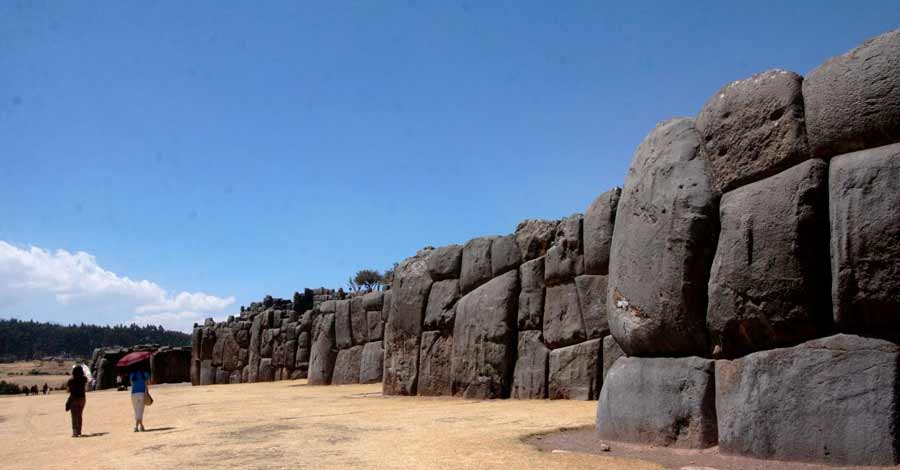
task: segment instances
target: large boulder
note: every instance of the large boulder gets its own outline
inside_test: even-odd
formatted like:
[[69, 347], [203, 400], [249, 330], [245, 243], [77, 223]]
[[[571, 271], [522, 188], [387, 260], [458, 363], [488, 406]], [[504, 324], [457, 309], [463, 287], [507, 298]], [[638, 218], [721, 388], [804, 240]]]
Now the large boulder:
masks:
[[611, 246], [617, 209], [621, 193], [621, 188], [615, 188], [602, 194], [595, 199], [585, 212], [583, 221], [584, 265], [584, 272], [588, 274], [607, 275], [608, 270]]
[[[199, 361], [201, 352], [201, 345], [203, 334], [203, 327], [195, 326], [192, 331], [191, 352], [192, 350], [192, 361]], [[91, 364], [96, 364], [98, 356], [99, 356], [100, 348], [95, 348]]]
[[634, 155], [618, 207], [612, 243], [607, 308], [611, 332], [623, 349], [630, 355], [676, 355], [703, 354], [708, 350], [705, 324], [706, 308], [706, 288], [717, 235], [717, 195], [712, 186], [700, 136], [690, 119], [680, 118], [660, 123], [640, 145]]
[[586, 339], [584, 324], [576, 287], [573, 283], [559, 285], [546, 288], [543, 322], [543, 337], [547, 346], [553, 349], [579, 343]]
[[359, 383], [365, 384], [372, 383], [377, 383], [382, 381], [383, 371], [383, 361], [384, 353], [383, 346], [381, 341], [374, 341], [366, 344], [363, 348], [360, 366], [359, 379]]
[[296, 356], [298, 349], [296, 340], [292, 340], [284, 342], [284, 368], [291, 371], [295, 368], [296, 362]]
[[545, 283], [550, 286], [570, 281], [584, 273], [583, 238], [583, 215], [575, 214], [561, 220], [557, 229], [555, 245], [548, 250], [545, 259]]
[[424, 322], [424, 328], [427, 330], [452, 330], [456, 312], [456, 304], [460, 296], [459, 281], [454, 279], [435, 282], [432, 285], [427, 304]]
[[365, 311], [379, 311], [383, 308], [384, 292], [378, 290], [366, 293], [362, 298]]
[[271, 382], [276, 380], [275, 376], [276, 372], [275, 368], [272, 364], [272, 358], [262, 358], [260, 362], [257, 380], [259, 382]]
[[754, 351], [802, 342], [828, 330], [831, 320], [829, 304], [828, 197], [826, 189], [827, 165], [823, 160], [809, 160], [769, 178], [746, 185], [723, 195], [720, 205], [721, 230], [709, 282], [709, 302], [707, 319], [712, 345], [718, 357], [737, 357]]
[[439, 281], [449, 279], [458, 279], [460, 275], [463, 247], [460, 245], [454, 244], [435, 249], [427, 259], [427, 268], [432, 280]]
[[414, 395], [416, 391], [420, 340], [425, 311], [429, 294], [433, 281], [428, 273], [425, 260], [430, 252], [424, 251], [400, 263], [396, 269], [390, 299], [386, 295], [385, 302], [391, 302], [391, 310], [385, 328], [385, 349], [383, 390], [385, 395]]
[[257, 382], [258, 376], [258, 369], [261, 356], [260, 350], [262, 341], [262, 315], [256, 315], [253, 319], [250, 329], [251, 334], [249, 352], [249, 362], [248, 379], [244, 382], [248, 382], [252, 383]]
[[381, 341], [383, 338], [384, 323], [382, 320], [382, 311], [367, 311], [367, 315], [368, 337], [369, 341]]
[[453, 346], [453, 337], [446, 332], [434, 331], [423, 332], [420, 353], [419, 377], [418, 386], [418, 396], [449, 396], [453, 394], [452, 387], [452, 375], [451, 362]]
[[807, 74], [803, 84], [803, 90], [809, 143], [814, 156], [826, 158], [850, 152], [891, 144], [900, 141], [900, 28], [873, 38], [846, 54], [830, 59]]
[[324, 314], [318, 320], [316, 330], [313, 335], [313, 342], [309, 360], [308, 383], [311, 385], [326, 385], [330, 384], [332, 379], [337, 352], [335, 333], [335, 314]]
[[218, 327], [215, 332], [216, 336], [216, 341], [213, 347], [212, 361], [212, 365], [216, 367], [222, 367], [223, 363], [224, 342], [223, 339], [225, 332], [231, 333], [230, 329], [222, 327]]
[[216, 371], [215, 378], [215, 384], [223, 385], [230, 383], [230, 373], [222, 368], [214, 367]]
[[363, 297], [355, 297], [350, 300], [350, 316], [352, 341], [353, 345], [360, 346], [368, 342], [368, 334], [367, 315], [364, 306]]
[[831, 160], [829, 183], [830, 203], [833, 314], [841, 331], [885, 338], [900, 342], [900, 143], [840, 156]]
[[240, 361], [240, 346], [237, 341], [233, 331], [231, 328], [223, 328], [221, 332], [221, 336], [217, 342], [222, 344], [222, 367], [228, 371], [235, 371], [243, 366]]
[[596, 400], [599, 395], [602, 384], [602, 339], [595, 339], [571, 346], [553, 350], [549, 354], [548, 385], [548, 396], [552, 399]]
[[550, 350], [542, 343], [541, 331], [523, 331], [518, 333], [517, 356], [513, 377], [512, 387], [510, 397], [516, 399], [542, 399], [547, 397], [547, 385], [548, 365]]
[[528, 261], [545, 255], [554, 242], [558, 221], [543, 220], [537, 219], [528, 219], [518, 223], [515, 233], [516, 241], [521, 253], [522, 262]]
[[813, 461], [834, 464], [867, 465], [895, 465], [900, 463], [900, 437], [896, 419], [899, 413], [897, 387], [900, 362], [900, 346], [887, 341], [846, 335], [838, 335], [807, 342], [795, 347], [758, 352], [733, 361], [717, 361], [716, 366], [716, 406], [718, 414], [719, 446], [721, 452], [768, 459]]
[[362, 358], [364, 346], [359, 345], [346, 349], [339, 350], [336, 359], [331, 383], [335, 385], [352, 384], [359, 383]]
[[350, 348], [353, 344], [351, 317], [351, 307], [350, 300], [341, 300], [336, 302], [335, 323], [336, 344], [339, 349], [345, 349]]
[[202, 330], [201, 346], [200, 359], [203, 360], [208, 359], [213, 360], [213, 352], [216, 342], [216, 332], [214, 328], [210, 327], [204, 327]]
[[[651, 358], [623, 357], [618, 360], [607, 374], [601, 393], [597, 410], [597, 430], [599, 439], [632, 442], [652, 445], [699, 449], [716, 446], [717, 440], [715, 370], [714, 361], [694, 357], [682, 358]], [[777, 415], [765, 415], [760, 421], [781, 421], [781, 417]]]
[[544, 256], [524, 263], [519, 267], [521, 287], [518, 302], [518, 330], [540, 330], [543, 326], [543, 316], [545, 297], [544, 270]]
[[452, 373], [454, 394], [467, 398], [502, 398], [508, 396], [516, 352], [516, 331], [515, 326], [517, 311], [518, 271], [514, 270], [495, 278], [462, 298], [458, 303], [454, 331]]
[[724, 192], [772, 175], [810, 158], [804, 122], [804, 103], [801, 91], [803, 78], [795, 73], [782, 70], [771, 70], [729, 84], [720, 89], [707, 101], [696, 121], [697, 128], [703, 136], [716, 188]]
[[603, 367], [603, 380], [605, 381], [608, 373], [618, 359], [625, 356], [624, 352], [612, 336], [607, 336], [603, 338], [603, 349], [602, 353]]
[[587, 339], [596, 339], [601, 338], [609, 334], [606, 297], [608, 289], [608, 277], [603, 275], [583, 275], [575, 278], [575, 285]]
[[463, 248], [461, 266], [460, 289], [463, 294], [467, 293], [491, 279], [491, 245], [494, 239], [490, 237], [480, 237], [468, 241]]
[[318, 305], [319, 312], [324, 313], [336, 313], [336, 307], [337, 300], [327, 300]]
[[498, 237], [494, 239], [491, 245], [491, 253], [490, 257], [491, 263], [491, 273], [492, 277], [498, 276], [510, 270], [515, 269], [521, 264], [522, 260], [521, 254], [516, 241], [515, 234]]
[[[200, 379], [199, 381], [200, 385], [210, 385], [215, 384], [216, 376], [216, 368], [212, 364], [212, 359], [205, 359], [200, 362]], [[98, 384], [101, 383], [98, 377]], [[105, 359], [101, 359], [101, 362]]]

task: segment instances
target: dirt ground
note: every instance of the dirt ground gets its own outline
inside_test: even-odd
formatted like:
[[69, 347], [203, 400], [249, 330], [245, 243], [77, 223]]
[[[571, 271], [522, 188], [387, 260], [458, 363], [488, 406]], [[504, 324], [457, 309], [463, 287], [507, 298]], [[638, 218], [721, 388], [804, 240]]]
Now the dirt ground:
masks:
[[411, 397], [381, 397], [381, 384], [315, 387], [305, 385], [305, 381], [199, 387], [166, 384], [152, 389], [156, 403], [146, 411], [145, 422], [149, 432], [134, 434], [129, 392], [104, 391], [88, 393], [83, 438], [72, 438], [68, 414], [64, 412], [65, 395], [0, 397], [0, 469], [69, 469], [76, 465], [94, 470], [109, 469], [347, 469], [543, 469], [641, 470], [663, 468], [656, 464], [598, 455], [544, 452], [522, 441], [528, 435], [591, 424], [596, 403], [576, 401], [473, 401]]
[[[64, 361], [61, 366], [58, 362], [52, 361], [38, 361], [22, 361], [11, 363], [0, 363], [0, 380], [21, 385], [37, 385], [40, 389], [45, 382], [52, 388], [56, 389], [64, 385], [70, 377], [68, 374], [74, 363], [73, 361]], [[39, 371], [40, 375], [33, 375], [29, 373], [33, 371]]]

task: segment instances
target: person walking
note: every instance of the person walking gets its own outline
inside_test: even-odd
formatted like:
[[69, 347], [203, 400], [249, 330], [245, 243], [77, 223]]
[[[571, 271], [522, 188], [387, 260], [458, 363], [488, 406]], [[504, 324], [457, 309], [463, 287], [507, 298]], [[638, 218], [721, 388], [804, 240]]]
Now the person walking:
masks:
[[85, 391], [87, 382], [81, 367], [75, 366], [72, 370], [72, 378], [67, 381], [67, 388], [69, 395], [66, 408], [71, 413], [72, 431], [72, 437], [80, 437], [82, 434], [82, 421], [83, 411], [86, 404], [86, 398]]
[[134, 410], [135, 420], [135, 425], [134, 432], [144, 432], [143, 417], [145, 406], [149, 401], [149, 387], [148, 382], [150, 379], [150, 373], [142, 369], [138, 369], [133, 371], [128, 375], [132, 386], [131, 395]]

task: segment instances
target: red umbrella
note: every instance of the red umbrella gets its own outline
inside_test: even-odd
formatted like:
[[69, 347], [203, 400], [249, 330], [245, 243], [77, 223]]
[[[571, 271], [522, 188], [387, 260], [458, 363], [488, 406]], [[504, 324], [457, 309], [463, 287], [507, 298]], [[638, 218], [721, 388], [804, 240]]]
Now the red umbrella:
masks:
[[115, 364], [119, 367], [127, 367], [145, 360], [148, 360], [153, 354], [153, 352], [147, 351], [138, 351], [127, 354], [123, 357]]

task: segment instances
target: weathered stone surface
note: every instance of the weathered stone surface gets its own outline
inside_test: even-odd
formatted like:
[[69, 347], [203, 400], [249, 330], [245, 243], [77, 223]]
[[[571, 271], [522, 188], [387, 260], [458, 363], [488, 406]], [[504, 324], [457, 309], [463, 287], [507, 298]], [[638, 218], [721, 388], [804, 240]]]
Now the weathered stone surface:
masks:
[[437, 281], [449, 279], [458, 279], [460, 275], [463, 247], [460, 245], [454, 244], [435, 249], [431, 254], [426, 261], [428, 271], [433, 281]]
[[234, 370], [229, 373], [229, 377], [228, 382], [230, 384], [239, 384], [241, 383], [242, 371], [240, 370]]
[[[192, 360], [191, 363], [191, 371], [190, 369], [191, 376], [190, 378], [192, 386], [202, 385], [200, 384], [201, 377], [201, 362], [198, 360]], [[249, 366], [246, 367], [249, 369]]]
[[621, 357], [626, 357], [624, 352], [612, 336], [607, 336], [603, 338], [603, 350], [602, 354], [603, 366], [603, 381], [605, 381], [608, 373], [617, 360]]
[[[192, 351], [192, 361], [199, 361], [201, 358], [201, 345], [203, 334], [203, 329], [195, 326], [192, 332], [192, 339], [191, 343]], [[94, 352], [94, 357], [91, 363], [93, 364], [96, 363], [96, 357], [100, 348], [96, 348]]]
[[312, 348], [310, 354], [308, 381], [309, 385], [326, 385], [331, 383], [337, 353], [337, 349], [335, 335], [335, 314], [324, 314], [319, 318], [314, 336]]
[[215, 383], [220, 385], [229, 384], [230, 380], [230, 373], [222, 368], [216, 368], [216, 374]]
[[900, 342], [900, 143], [840, 156], [831, 160], [829, 183], [830, 203], [833, 315], [841, 331], [885, 338]]
[[702, 354], [708, 350], [705, 326], [707, 281], [717, 235], [717, 196], [711, 184], [699, 134], [690, 119], [681, 118], [660, 123], [639, 146], [632, 160], [617, 212], [611, 254], [607, 309], [611, 332], [625, 352], [631, 355], [673, 355]]
[[380, 311], [383, 307], [384, 293], [381, 291], [375, 291], [367, 293], [363, 297], [363, 306], [366, 311]]
[[554, 246], [548, 250], [545, 259], [545, 282], [548, 286], [567, 282], [584, 273], [583, 241], [583, 216], [579, 213], [561, 220], [558, 226]]
[[362, 297], [354, 297], [350, 302], [351, 333], [353, 345], [361, 346], [368, 342], [368, 333], [367, 316]]
[[733, 361], [717, 361], [716, 366], [716, 404], [718, 415], [719, 447], [722, 452], [769, 459], [815, 461], [833, 464], [872, 465], [895, 465], [900, 462], [900, 442], [896, 420], [899, 411], [897, 389], [900, 346], [886, 341], [843, 334], [808, 342], [795, 347], [758, 352]]
[[575, 278], [575, 283], [586, 336], [589, 339], [601, 338], [609, 334], [607, 311], [607, 303], [608, 277], [601, 275], [583, 275]]
[[242, 366], [239, 355], [240, 351], [240, 347], [231, 328], [224, 328], [221, 332], [221, 336], [217, 342], [222, 343], [222, 366], [225, 370], [230, 371], [238, 369]]
[[728, 191], [775, 174], [810, 158], [805, 127], [803, 97], [801, 91], [803, 78], [795, 73], [782, 70], [770, 70], [745, 79], [730, 83], [719, 90], [708, 100], [697, 118], [696, 125], [704, 140], [714, 184], [719, 191]]
[[424, 329], [429, 330], [452, 330], [456, 312], [456, 303], [460, 297], [459, 284], [459, 280], [451, 279], [433, 283], [429, 294], [424, 323]]
[[221, 367], [223, 364], [223, 358], [224, 342], [222, 338], [227, 331], [230, 335], [230, 329], [221, 327], [216, 329], [215, 333], [216, 335], [216, 341], [213, 347], [212, 361], [212, 365], [216, 367]]
[[381, 311], [367, 311], [367, 322], [368, 332], [367, 336], [370, 341], [379, 341], [383, 339], [384, 322], [382, 320], [382, 315]]
[[262, 338], [262, 315], [256, 315], [253, 320], [250, 329], [251, 335], [249, 353], [249, 369], [247, 382], [257, 382], [259, 362], [261, 358], [260, 349]]
[[[210, 385], [215, 384], [216, 368], [212, 366], [212, 359], [205, 359], [201, 361], [200, 370], [200, 385]], [[98, 378], [98, 383], [100, 382]]]
[[297, 342], [295, 339], [290, 341], [286, 341], [284, 345], [284, 368], [288, 369], [289, 371], [295, 368], [297, 348]]
[[244, 366], [241, 372], [241, 383], [250, 383], [249, 380], [249, 376], [250, 366], [248, 365]]
[[276, 330], [270, 329], [263, 329], [262, 332], [260, 346], [260, 353], [261, 357], [267, 357], [271, 359], [273, 352], [275, 337], [272, 333]]
[[511, 398], [518, 399], [542, 399], [547, 397], [547, 380], [550, 349], [543, 345], [541, 331], [523, 331], [518, 333], [517, 356], [512, 383]]
[[216, 332], [214, 328], [209, 327], [204, 327], [202, 330], [201, 349], [200, 360], [213, 359], [213, 351], [216, 341]]
[[891, 144], [900, 141], [900, 30], [894, 30], [869, 40], [846, 54], [830, 59], [806, 75], [803, 88], [809, 144], [814, 156], [826, 158], [850, 152]]
[[[597, 419], [597, 428], [600, 439], [642, 443], [654, 445], [687, 448], [706, 448], [716, 445], [717, 439], [715, 372], [714, 361], [694, 357], [682, 358], [648, 358], [624, 357], [617, 360], [607, 375], [598, 404]], [[781, 421], [780, 417], [766, 416], [763, 421]]]
[[828, 301], [830, 289], [827, 215], [828, 197], [826, 189], [827, 165], [823, 160], [809, 160], [771, 177], [744, 186], [725, 194], [720, 203], [721, 230], [709, 282], [709, 302], [707, 321], [712, 345], [718, 357], [737, 357], [755, 351], [802, 342], [830, 329], [831, 315]]
[[295, 340], [297, 339], [298, 332], [297, 323], [295, 322], [288, 322], [283, 326], [282, 330], [285, 335], [285, 339], [288, 341]]
[[354, 346], [348, 349], [343, 349], [338, 351], [333, 373], [332, 384], [337, 385], [359, 383], [360, 375], [360, 367], [362, 359], [362, 354], [364, 346]]
[[482, 237], [473, 239], [467, 242], [463, 248], [461, 265], [460, 288], [461, 293], [465, 294], [491, 279], [491, 245], [494, 238], [486, 237]]
[[599, 395], [602, 384], [602, 339], [596, 339], [551, 351], [549, 357], [548, 384], [548, 396], [552, 399], [596, 400]]
[[457, 305], [457, 312], [454, 329], [452, 372], [454, 395], [469, 398], [500, 398], [508, 396], [516, 350], [516, 339], [515, 324], [517, 312], [518, 271], [514, 270], [494, 279], [463, 297]]
[[491, 244], [491, 253], [490, 257], [491, 263], [491, 276], [496, 277], [510, 270], [515, 269], [521, 264], [522, 259], [514, 233], [506, 236], [496, 237]]
[[383, 369], [383, 363], [384, 351], [381, 341], [367, 343], [363, 348], [360, 367], [359, 383], [365, 384], [370, 383], [377, 383], [382, 381]]
[[583, 219], [584, 273], [591, 274], [604, 275], [608, 274], [609, 259], [616, 214], [622, 188], [615, 188], [598, 196], [587, 209]]
[[396, 268], [390, 299], [385, 301], [391, 303], [391, 312], [385, 327], [385, 347], [383, 391], [385, 395], [414, 395], [416, 391], [420, 337], [428, 297], [432, 282], [427, 270], [425, 259], [429, 253], [421, 253], [404, 261]]
[[429, 331], [423, 333], [421, 342], [418, 391], [418, 395], [425, 396], [449, 396], [453, 394], [452, 387], [452, 362], [453, 338], [448, 332]]
[[552, 349], [563, 347], [581, 342], [586, 339], [585, 330], [576, 287], [571, 283], [546, 288], [543, 322], [543, 335], [545, 344]]
[[336, 306], [337, 300], [327, 300], [319, 304], [318, 308], [321, 313], [336, 313]]
[[351, 318], [351, 308], [349, 300], [336, 301], [335, 324], [336, 345], [340, 349], [346, 349], [353, 346]]
[[272, 365], [272, 361], [271, 358], [264, 358], [260, 360], [259, 370], [257, 380], [259, 382], [268, 382], [275, 381], [275, 369]]
[[515, 233], [516, 241], [521, 253], [522, 261], [528, 261], [545, 255], [554, 242], [555, 238], [558, 221], [543, 220], [537, 219], [528, 219], [518, 223]]
[[543, 314], [545, 298], [544, 275], [544, 256], [524, 263], [519, 268], [520, 275], [521, 289], [518, 300], [518, 330], [541, 330], [543, 326]]

